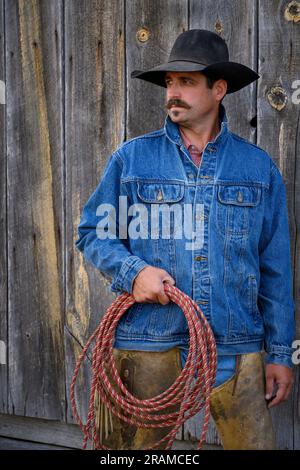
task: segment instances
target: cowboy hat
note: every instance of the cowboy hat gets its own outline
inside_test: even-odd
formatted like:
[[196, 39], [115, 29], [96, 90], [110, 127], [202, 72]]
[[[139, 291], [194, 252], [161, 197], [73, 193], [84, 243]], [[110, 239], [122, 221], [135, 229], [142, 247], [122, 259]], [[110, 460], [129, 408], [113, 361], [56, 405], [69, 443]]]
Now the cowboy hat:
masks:
[[229, 54], [226, 42], [217, 34], [208, 30], [198, 29], [193, 29], [181, 33], [176, 39], [169, 56], [168, 62], [159, 65], [146, 71], [136, 70], [131, 73], [131, 78], [138, 78], [166, 88], [164, 76], [166, 71], [190, 71], [200, 71], [214, 78], [222, 78], [226, 80], [227, 84], [227, 94], [235, 92], [248, 85], [260, 77], [255, 71], [244, 65], [236, 62], [229, 61]]

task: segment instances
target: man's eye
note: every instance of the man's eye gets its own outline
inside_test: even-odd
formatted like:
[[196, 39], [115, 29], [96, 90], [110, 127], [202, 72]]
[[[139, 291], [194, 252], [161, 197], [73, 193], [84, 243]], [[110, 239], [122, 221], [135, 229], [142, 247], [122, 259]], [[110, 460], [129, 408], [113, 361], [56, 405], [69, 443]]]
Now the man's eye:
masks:
[[[192, 83], [192, 80], [188, 78], [182, 78], [182, 82], [185, 83]], [[167, 86], [172, 84], [172, 80], [165, 80], [165, 82]]]

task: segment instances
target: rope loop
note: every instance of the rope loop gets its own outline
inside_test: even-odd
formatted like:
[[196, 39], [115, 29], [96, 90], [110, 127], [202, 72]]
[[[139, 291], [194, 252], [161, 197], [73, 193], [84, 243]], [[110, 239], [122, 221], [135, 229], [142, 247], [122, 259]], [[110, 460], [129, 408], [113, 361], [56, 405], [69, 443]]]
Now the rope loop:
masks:
[[[116, 298], [106, 311], [99, 325], [90, 337], [77, 361], [72, 378], [70, 390], [71, 403], [74, 417], [84, 434], [83, 449], [86, 449], [88, 440], [92, 440], [95, 450], [113, 450], [100, 442], [96, 424], [95, 407], [95, 395], [97, 391], [102, 403], [115, 415], [121, 420], [141, 428], [164, 427], [172, 426], [172, 430], [148, 450], [156, 449], [160, 445], [166, 442], [165, 449], [171, 449], [176, 434], [183, 423], [204, 408], [204, 417], [201, 434], [198, 445], [198, 449], [202, 448], [208, 428], [210, 412], [210, 396], [216, 377], [216, 361], [217, 357], [215, 339], [209, 324], [196, 302], [178, 288], [165, 282], [164, 287], [166, 295], [181, 308], [187, 321], [189, 332], [189, 351], [185, 366], [173, 384], [161, 394], [149, 399], [141, 400], [131, 394], [124, 385], [117, 370], [113, 354], [113, 347], [115, 339], [115, 330], [120, 319], [135, 302], [134, 296], [126, 292]], [[75, 399], [75, 384], [80, 367], [93, 340], [95, 340], [92, 356], [92, 373], [87, 421], [84, 425], [77, 411]], [[172, 413], [156, 414], [172, 405], [180, 405], [180, 410]], [[123, 395], [117, 392], [106, 371], [109, 371], [113, 381], [117, 384]]]

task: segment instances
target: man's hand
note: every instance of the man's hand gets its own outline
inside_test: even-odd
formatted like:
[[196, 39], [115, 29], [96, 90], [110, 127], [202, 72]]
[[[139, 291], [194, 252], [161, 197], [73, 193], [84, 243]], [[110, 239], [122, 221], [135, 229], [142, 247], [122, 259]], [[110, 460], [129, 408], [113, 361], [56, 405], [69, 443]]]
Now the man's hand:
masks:
[[266, 382], [266, 400], [270, 400], [274, 395], [273, 393], [274, 385], [278, 386], [275, 396], [268, 405], [268, 408], [270, 408], [277, 405], [281, 402], [287, 400], [292, 388], [294, 381], [294, 374], [292, 369], [286, 366], [275, 364], [266, 364], [265, 368]]
[[174, 285], [175, 281], [165, 270], [151, 266], [147, 266], [141, 270], [137, 276], [134, 281], [132, 294], [137, 302], [142, 303], [160, 303], [164, 305], [168, 304], [170, 300], [168, 296], [164, 293], [164, 282]]

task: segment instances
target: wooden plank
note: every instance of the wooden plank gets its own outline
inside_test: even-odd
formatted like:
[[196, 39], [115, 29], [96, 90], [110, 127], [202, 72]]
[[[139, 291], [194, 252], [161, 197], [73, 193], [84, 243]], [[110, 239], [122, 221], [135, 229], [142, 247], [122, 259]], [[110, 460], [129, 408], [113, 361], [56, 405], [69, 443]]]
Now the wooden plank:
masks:
[[[92, 358], [92, 353], [89, 351], [88, 356], [79, 371], [75, 385], [75, 398], [77, 411], [83, 424], [85, 424], [87, 420], [87, 414], [89, 402], [91, 377], [91, 362], [88, 358]], [[71, 373], [66, 376], [66, 384], [67, 396], [69, 397], [70, 388], [73, 372], [75, 368], [77, 359], [82, 352], [83, 346], [74, 335], [78, 334], [78, 330], [71, 333], [66, 327], [65, 334], [65, 346], [66, 356], [68, 359], [68, 369]], [[70, 421], [74, 423], [73, 414], [70, 401], [69, 405], [70, 407], [69, 416], [71, 416]]]
[[[213, 2], [209, 5], [205, 0], [190, 0], [190, 29], [197, 28], [207, 29], [218, 34], [226, 41], [229, 51], [229, 60], [241, 63], [255, 70], [257, 69], [257, 1], [241, 0], [232, 0], [229, 2], [225, 0], [218, 0]], [[255, 143], [256, 137], [256, 128], [255, 124], [256, 110], [256, 92], [257, 82], [255, 82], [237, 92], [225, 96], [223, 101], [227, 114], [231, 131]]]
[[[112, 2], [108, 0], [94, 0], [84, 3], [84, 10], [81, 2], [73, 1], [65, 2], [65, 47], [66, 131], [66, 265], [67, 269], [66, 288], [66, 375], [67, 393], [69, 398], [69, 386], [75, 363], [80, 351], [80, 345], [84, 344], [99, 322], [106, 309], [115, 297], [106, 281], [94, 267], [85, 261], [83, 255], [76, 250], [77, 229], [84, 204], [99, 183], [105, 165], [110, 155], [124, 141], [124, 111], [125, 107], [124, 92], [124, 11], [123, 1]], [[86, 389], [78, 387], [79, 414], [85, 417], [87, 400]], [[68, 421], [72, 422], [71, 406], [68, 400]], [[83, 378], [88, 376], [88, 363], [83, 369]]]
[[[257, 2], [250, 2], [247, 0], [233, 0], [229, 2], [225, 0], [218, 0], [210, 4], [203, 0], [190, 0], [190, 20], [189, 29], [197, 28], [210, 30], [219, 34], [226, 42], [228, 46], [230, 60], [239, 62], [256, 70], [256, 47], [257, 33], [256, 26]], [[256, 84], [254, 83], [247, 87], [224, 98], [223, 103], [226, 109], [230, 130], [255, 143], [256, 131], [256, 127], [251, 125], [252, 120], [256, 115]], [[197, 414], [184, 425], [184, 433], [185, 439], [199, 439], [203, 420], [203, 412]], [[210, 419], [206, 442], [210, 444], [221, 444], [219, 437], [212, 419]]]
[[[62, 448], [75, 449], [82, 449], [83, 438], [83, 434], [78, 426], [50, 420], [43, 420], [3, 415], [0, 415], [0, 449], [3, 448], [1, 443], [5, 441], [4, 437], [9, 438], [9, 443], [7, 438], [6, 443], [13, 446], [13, 438], [22, 440], [20, 441], [15, 441], [16, 449], [19, 444], [24, 448], [28, 445], [30, 449], [35, 445], [40, 447], [42, 444], [46, 444], [50, 447], [58, 446]], [[197, 450], [197, 442], [175, 440], [172, 447], [173, 450]], [[221, 446], [204, 445], [203, 450], [221, 450]], [[90, 444], [87, 448], [90, 449]], [[26, 441], [24, 440], [26, 436]]]
[[42, 444], [28, 441], [19, 440], [8, 438], [1, 438], [0, 436], [0, 450], [68, 450], [69, 448], [57, 446], [50, 446], [46, 444]]
[[7, 346], [7, 252], [6, 211], [6, 113], [5, 96], [3, 96], [3, 86], [6, 82], [5, 59], [5, 35], [4, 0], [0, 0], [0, 78], [1, 82], [0, 111], [0, 234], [1, 232], [0, 242], [0, 329], [0, 412], [7, 412], [7, 360], [6, 356]]
[[7, 139], [8, 157], [7, 180], [8, 202], [8, 236], [9, 344], [9, 412], [18, 415], [57, 419], [63, 419], [65, 414], [64, 355], [62, 336], [63, 278], [63, 196], [62, 187], [63, 175], [62, 152], [63, 145], [62, 124], [61, 64], [61, 1], [16, 0], [5, 2], [7, 58]]
[[[294, 388], [294, 398], [292, 406], [292, 409], [294, 417], [293, 425], [294, 427], [294, 442], [293, 449], [296, 450], [300, 450], [300, 423], [299, 408], [300, 394], [299, 389], [300, 391], [299, 376], [299, 364], [296, 368], [296, 372]], [[299, 334], [297, 337], [299, 338]]]
[[78, 425], [66, 424], [58, 421], [33, 418], [26, 418], [18, 416], [0, 415], [0, 436], [10, 438], [20, 439], [29, 441], [78, 449], [82, 449], [83, 438], [83, 434]]
[[[292, 260], [294, 271], [295, 298], [297, 302], [296, 318], [298, 319], [298, 339], [299, 335], [300, 292], [299, 287], [299, 237], [300, 207], [299, 188], [300, 178], [297, 170], [300, 138], [299, 118], [300, 114], [300, 106], [292, 103], [291, 98], [293, 81], [299, 78], [300, 59], [299, 55], [300, 41], [300, 32], [299, 25], [292, 20], [296, 10], [289, 7], [289, 3], [278, 0], [267, 0], [260, 2], [259, 19], [259, 73], [263, 77], [259, 84], [258, 91], [258, 144], [268, 151], [281, 170], [286, 186], [290, 225]], [[290, 399], [285, 403], [274, 409], [272, 413], [278, 439], [279, 449], [293, 449], [294, 443], [294, 422], [295, 422], [293, 402], [298, 399], [299, 387], [297, 380], [296, 385]], [[298, 443], [294, 444], [299, 448], [299, 420], [298, 423]], [[299, 375], [299, 366], [295, 372]]]
[[182, 32], [188, 29], [188, 2], [184, 0], [168, 0], [164, 1], [154, 0], [131, 0], [126, 3], [126, 64], [127, 86], [127, 126], [126, 139], [130, 138], [162, 127], [167, 113], [164, 108], [165, 96], [165, 88], [137, 79], [133, 79], [129, 76], [134, 69], [146, 70], [167, 60], [172, 46], [177, 36]]

